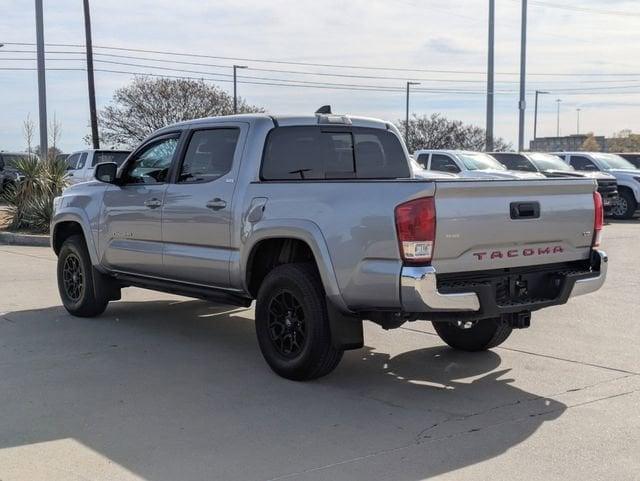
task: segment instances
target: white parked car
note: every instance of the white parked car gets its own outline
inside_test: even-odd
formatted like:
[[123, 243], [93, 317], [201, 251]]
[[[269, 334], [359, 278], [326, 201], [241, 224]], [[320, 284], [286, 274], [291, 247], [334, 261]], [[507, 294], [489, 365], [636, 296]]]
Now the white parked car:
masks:
[[545, 178], [543, 174], [532, 172], [510, 171], [494, 158], [490, 155], [485, 153], [459, 150], [419, 150], [414, 153], [414, 157], [419, 165], [426, 170], [433, 171], [452, 173], [464, 178], [503, 179], [540, 179]]
[[69, 155], [66, 160], [68, 165], [67, 170], [70, 184], [74, 184], [94, 180], [94, 169], [97, 164], [108, 162], [115, 162], [119, 167], [123, 163], [130, 153], [130, 151], [124, 150], [119, 150], [87, 149], [85, 150], [77, 151]]
[[640, 206], [640, 170], [627, 160], [616, 154], [596, 152], [560, 152], [555, 154], [578, 171], [599, 172], [605, 172], [614, 176], [617, 180], [619, 196], [611, 211], [614, 218], [631, 219]]

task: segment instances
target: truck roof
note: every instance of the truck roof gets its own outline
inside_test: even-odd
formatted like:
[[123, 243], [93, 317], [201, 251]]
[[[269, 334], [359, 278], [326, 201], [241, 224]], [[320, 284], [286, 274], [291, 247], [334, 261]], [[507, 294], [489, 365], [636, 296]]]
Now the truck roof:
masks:
[[155, 134], [178, 127], [184, 127], [196, 125], [204, 125], [222, 121], [231, 122], [236, 121], [253, 123], [268, 120], [280, 126], [299, 126], [323, 124], [338, 125], [350, 125], [360, 127], [364, 127], [384, 129], [389, 129], [391, 124], [383, 120], [372, 118], [338, 114], [289, 115], [271, 115], [264, 113], [252, 113], [248, 114], [238, 114], [234, 115], [209, 117], [194, 119], [173, 124], [162, 128], [155, 132]]

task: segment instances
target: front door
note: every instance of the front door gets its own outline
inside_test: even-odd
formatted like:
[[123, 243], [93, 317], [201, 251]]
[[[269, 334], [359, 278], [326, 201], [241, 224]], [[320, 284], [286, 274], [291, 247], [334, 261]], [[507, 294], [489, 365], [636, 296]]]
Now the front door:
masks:
[[232, 203], [240, 157], [246, 129], [245, 124], [224, 124], [219, 128], [210, 128], [192, 131], [189, 136], [183, 160], [176, 170], [175, 183], [171, 183], [166, 192], [162, 215], [165, 277], [181, 281], [217, 287], [228, 287], [230, 259], [232, 254], [230, 235], [232, 216]]
[[122, 184], [110, 186], [105, 193], [104, 200], [103, 262], [113, 270], [130, 273], [162, 276], [162, 233], [161, 216], [171, 164], [176, 153], [180, 134], [173, 134], [152, 140], [138, 150], [126, 165], [122, 174]]

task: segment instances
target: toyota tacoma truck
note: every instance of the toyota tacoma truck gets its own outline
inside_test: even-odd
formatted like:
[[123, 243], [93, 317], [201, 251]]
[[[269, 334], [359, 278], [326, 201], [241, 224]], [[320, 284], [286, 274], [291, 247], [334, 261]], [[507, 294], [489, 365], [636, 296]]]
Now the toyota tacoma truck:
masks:
[[607, 256], [598, 249], [604, 214], [595, 181], [588, 179], [472, 180], [453, 177], [416, 178], [411, 169], [409, 155], [395, 126], [380, 120], [324, 113], [297, 117], [255, 114], [193, 120], [163, 128], [150, 136], [119, 167], [114, 163], [99, 164], [95, 170], [96, 180], [72, 186], [55, 200], [51, 234], [57, 261], [58, 286], [63, 305], [72, 315], [89, 317], [102, 314], [110, 301], [119, 300], [122, 287], [135, 286], [233, 305], [249, 307], [254, 300], [258, 344], [267, 363], [279, 376], [302, 381], [326, 375], [337, 366], [345, 350], [363, 347], [363, 319], [391, 330], [408, 321], [431, 320], [439, 336], [453, 348], [469, 351], [490, 349], [505, 341], [513, 329], [529, 327], [532, 312], [599, 289], [607, 274]]

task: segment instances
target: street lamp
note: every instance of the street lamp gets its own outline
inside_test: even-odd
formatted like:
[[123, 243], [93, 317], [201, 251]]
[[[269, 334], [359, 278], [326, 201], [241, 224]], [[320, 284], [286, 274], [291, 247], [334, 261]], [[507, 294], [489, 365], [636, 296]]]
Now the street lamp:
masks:
[[409, 100], [410, 86], [415, 85], [420, 85], [420, 82], [415, 82], [407, 81], [406, 86], [406, 106], [405, 129], [405, 144], [409, 150]]
[[560, 137], [560, 103], [563, 101], [560, 99], [556, 99], [557, 107], [557, 126], [556, 137]]
[[551, 92], [535, 90], [535, 98], [534, 119], [534, 141], [537, 137], [537, 127], [538, 107], [538, 99], [539, 95], [549, 94]]
[[242, 65], [233, 65], [233, 108], [234, 114], [237, 114], [237, 75], [236, 73], [237, 69], [245, 69], [249, 67]]

